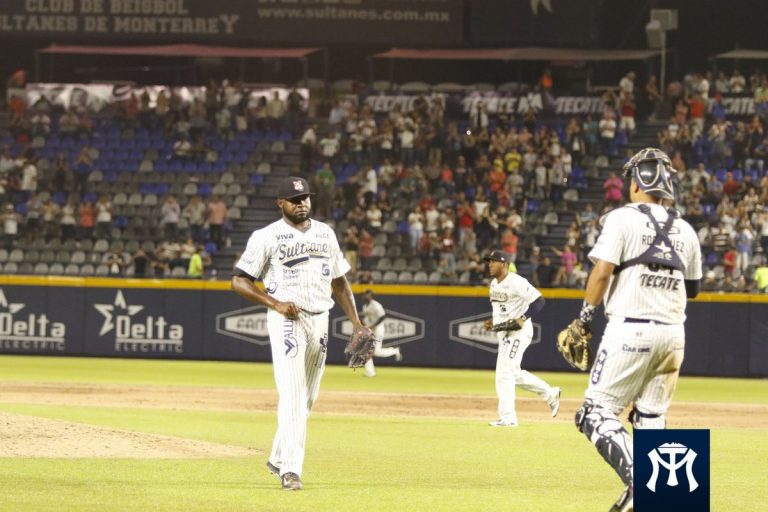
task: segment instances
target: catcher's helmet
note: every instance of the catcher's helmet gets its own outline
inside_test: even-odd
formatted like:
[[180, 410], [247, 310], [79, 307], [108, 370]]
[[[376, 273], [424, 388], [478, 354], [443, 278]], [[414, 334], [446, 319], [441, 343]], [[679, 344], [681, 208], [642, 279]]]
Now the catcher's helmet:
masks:
[[623, 175], [625, 179], [631, 177], [641, 190], [650, 195], [664, 199], [674, 199], [676, 185], [674, 181], [677, 171], [673, 169], [671, 161], [666, 153], [657, 148], [649, 147], [643, 149], [634, 155], [623, 167]]

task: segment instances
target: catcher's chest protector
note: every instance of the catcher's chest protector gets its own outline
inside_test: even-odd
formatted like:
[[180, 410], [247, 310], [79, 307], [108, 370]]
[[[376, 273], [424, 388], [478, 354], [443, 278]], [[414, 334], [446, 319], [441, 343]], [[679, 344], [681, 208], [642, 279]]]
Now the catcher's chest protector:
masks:
[[617, 274], [628, 267], [639, 264], [654, 265], [671, 270], [678, 270], [683, 271], [685, 267], [682, 261], [674, 249], [674, 245], [669, 237], [670, 230], [674, 221], [678, 216], [678, 212], [671, 208], [667, 210], [668, 217], [666, 222], [662, 228], [651, 213], [650, 207], [645, 204], [642, 204], [637, 208], [649, 218], [656, 232], [653, 242], [645, 251], [638, 256], [630, 259], [615, 267], [613, 273]]

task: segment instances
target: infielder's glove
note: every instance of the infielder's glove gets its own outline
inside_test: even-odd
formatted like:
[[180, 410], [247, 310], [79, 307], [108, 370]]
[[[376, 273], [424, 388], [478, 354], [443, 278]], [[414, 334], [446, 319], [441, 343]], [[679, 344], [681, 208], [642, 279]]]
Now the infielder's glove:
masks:
[[492, 325], [491, 330], [495, 332], [506, 331], [513, 331], [520, 330], [524, 324], [525, 320], [519, 319], [511, 319], [506, 321], [499, 324]]
[[589, 340], [593, 337], [588, 326], [579, 319], [575, 319], [564, 329], [557, 334], [557, 347], [564, 358], [570, 365], [582, 371], [587, 371], [591, 363], [591, 355], [589, 345]]
[[348, 358], [348, 366], [351, 368], [358, 368], [364, 366], [367, 361], [372, 357], [374, 352], [376, 339], [371, 329], [367, 327], [362, 327], [354, 332], [350, 340], [348, 341], [344, 352]]

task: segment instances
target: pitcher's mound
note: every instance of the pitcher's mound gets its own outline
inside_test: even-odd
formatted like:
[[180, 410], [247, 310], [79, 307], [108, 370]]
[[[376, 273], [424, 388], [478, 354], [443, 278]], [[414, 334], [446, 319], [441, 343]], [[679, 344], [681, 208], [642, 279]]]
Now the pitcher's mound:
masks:
[[87, 425], [78, 423], [0, 412], [0, 457], [77, 458], [134, 458], [138, 459], [153, 458], [208, 458], [253, 456], [262, 453], [256, 449], [112, 428]]

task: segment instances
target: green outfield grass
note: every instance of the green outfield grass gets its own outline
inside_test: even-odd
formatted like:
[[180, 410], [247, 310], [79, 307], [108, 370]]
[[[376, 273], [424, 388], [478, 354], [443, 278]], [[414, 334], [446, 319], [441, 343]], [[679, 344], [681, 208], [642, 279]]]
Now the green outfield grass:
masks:
[[[311, 419], [302, 493], [285, 493], [264, 467], [266, 457], [192, 460], [25, 459], [0, 457], [0, 511], [359, 511], [606, 511], [622, 490], [618, 479], [570, 422], [526, 422], [516, 429], [493, 429], [476, 420], [399, 417], [342, 416], [316, 413]], [[2, 403], [2, 382], [63, 382], [272, 388], [271, 366], [264, 364], [0, 356], [0, 410], [10, 412], [259, 448], [268, 452], [275, 427], [275, 413], [221, 412], [145, 409], [51, 406]], [[768, 431], [759, 429], [722, 429], [712, 424], [712, 511], [765, 510], [765, 476], [768, 457]], [[442, 394], [493, 395], [493, 374], [489, 371], [457, 371], [382, 367], [377, 379], [365, 379], [343, 367], [328, 367], [323, 389]], [[682, 377], [676, 399], [695, 402], [768, 403], [768, 382], [763, 380], [707, 379]], [[580, 397], [586, 382], [586, 375], [571, 373], [541, 373], [544, 378], [564, 388], [565, 396]]]

